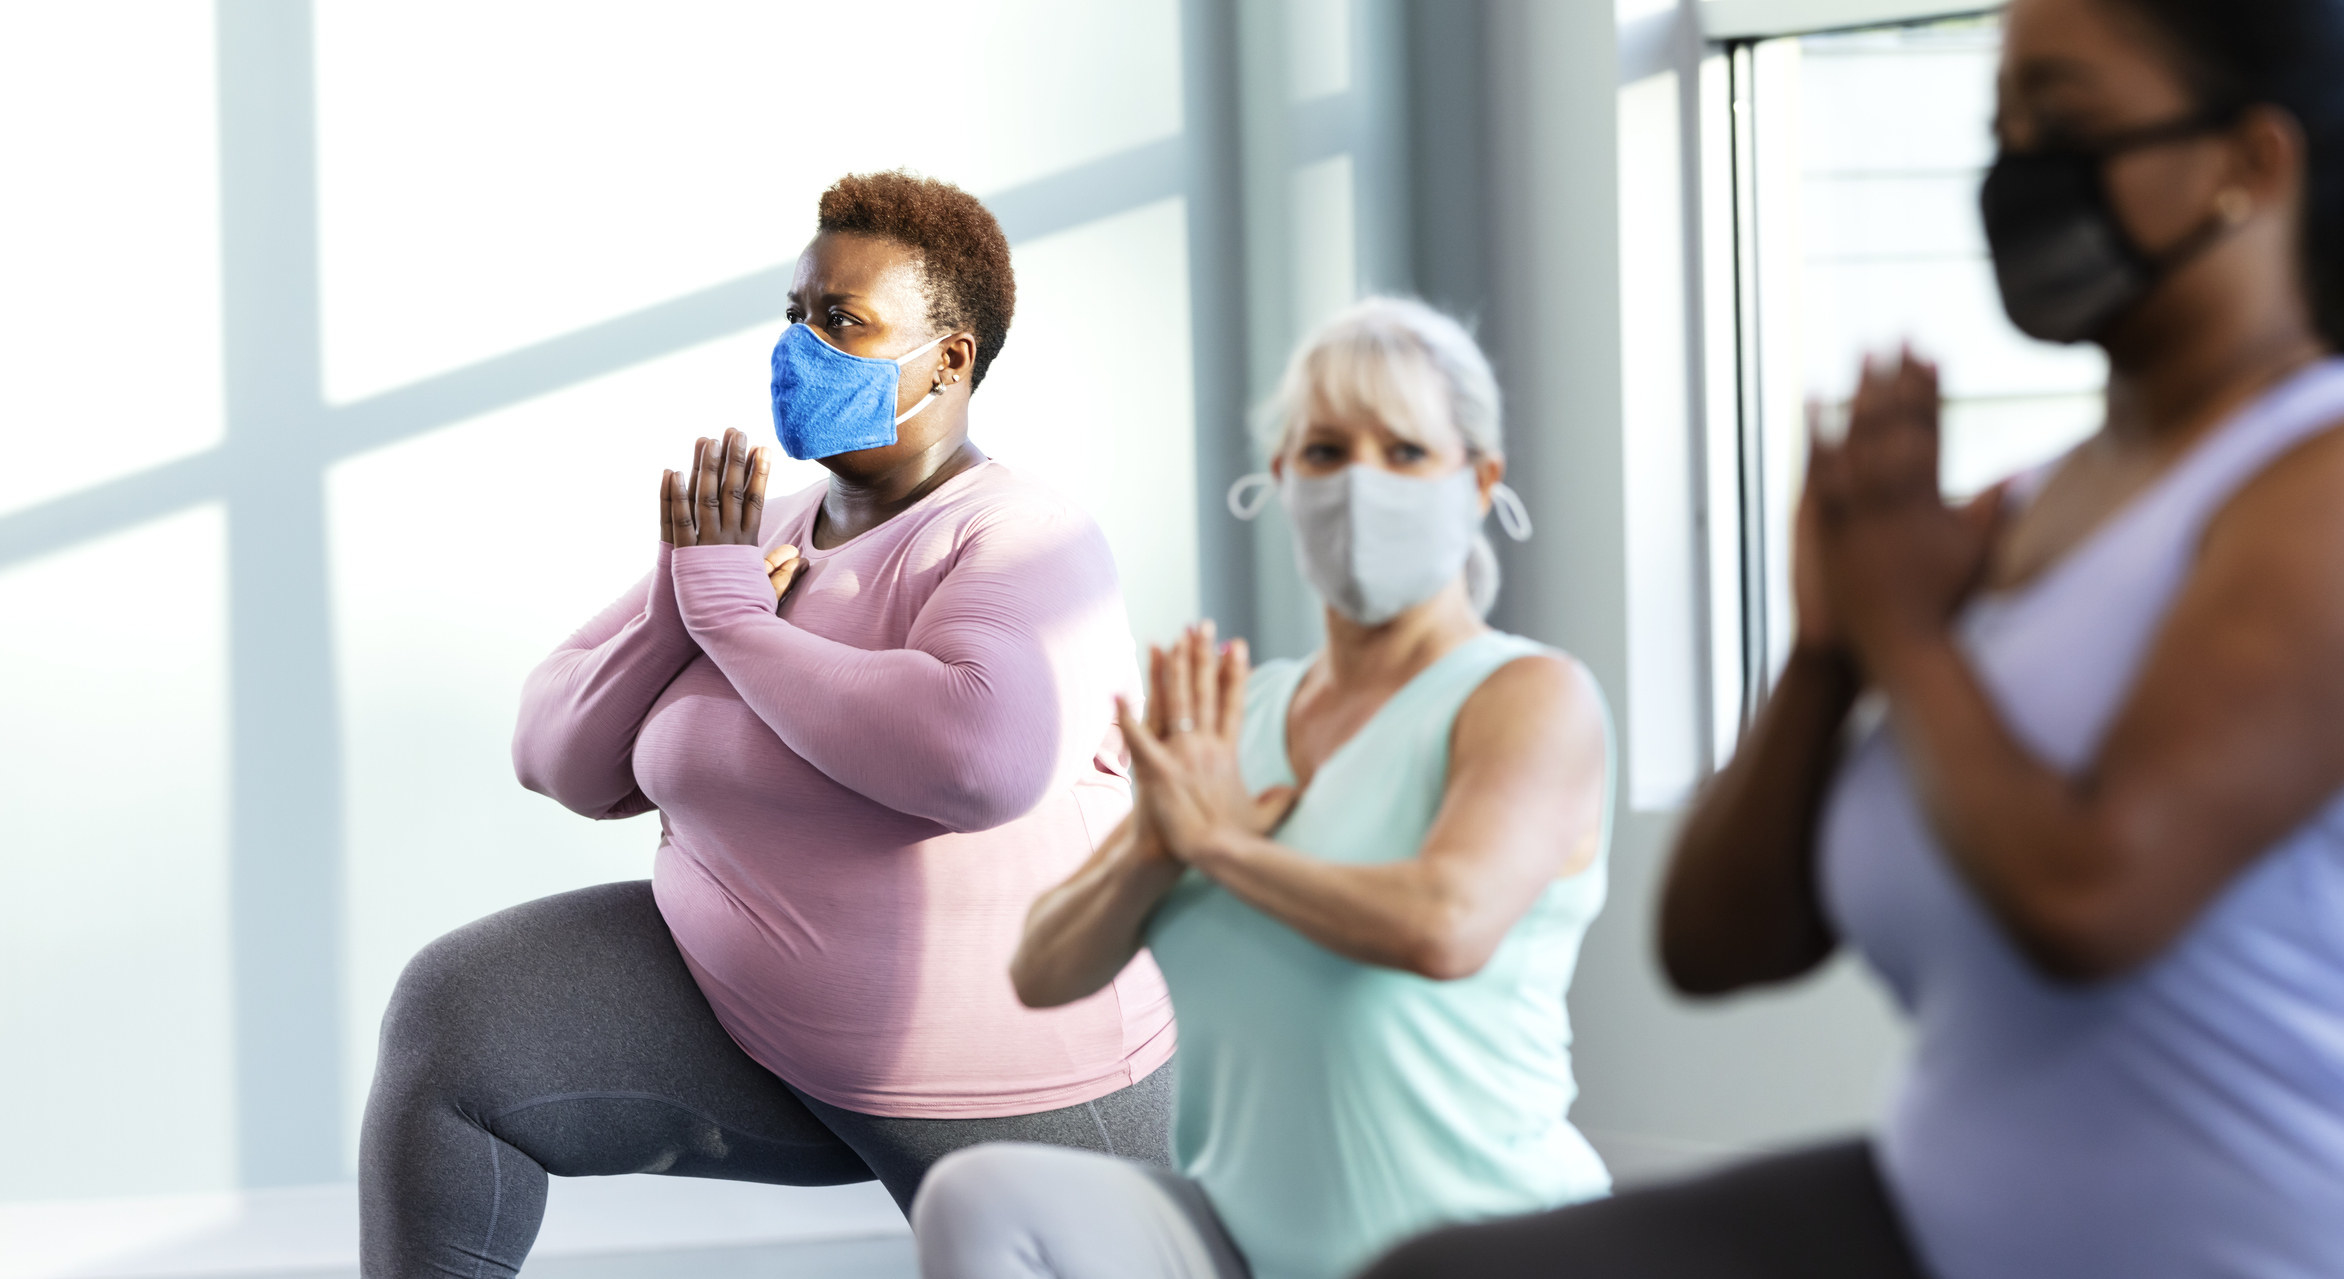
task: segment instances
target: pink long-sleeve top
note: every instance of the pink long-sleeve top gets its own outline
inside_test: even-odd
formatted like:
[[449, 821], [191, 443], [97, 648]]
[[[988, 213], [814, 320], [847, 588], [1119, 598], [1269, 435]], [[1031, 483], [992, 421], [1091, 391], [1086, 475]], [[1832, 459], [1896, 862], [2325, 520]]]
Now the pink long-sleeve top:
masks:
[[661, 548], [654, 573], [568, 640], [527, 679], [513, 753], [522, 783], [591, 818], [619, 818], [658, 808], [663, 832], [652, 875], [657, 904], [717, 1018], [753, 1058], [802, 1091], [842, 1108], [891, 1117], [985, 1117], [1028, 1113], [1086, 1102], [1146, 1076], [1171, 1056], [1175, 1036], [1163, 979], [1144, 953], [1098, 995], [1051, 1011], [1022, 1007], [1006, 974], [1029, 904], [1083, 861], [1131, 803], [1112, 696], [1139, 693], [1138, 672], [1111, 555], [1094, 523], [1081, 512], [989, 461], [948, 480], [912, 509], [832, 549], [812, 547], [820, 484], [767, 506], [764, 545], [796, 544], [808, 563], [777, 612], [759, 547]]

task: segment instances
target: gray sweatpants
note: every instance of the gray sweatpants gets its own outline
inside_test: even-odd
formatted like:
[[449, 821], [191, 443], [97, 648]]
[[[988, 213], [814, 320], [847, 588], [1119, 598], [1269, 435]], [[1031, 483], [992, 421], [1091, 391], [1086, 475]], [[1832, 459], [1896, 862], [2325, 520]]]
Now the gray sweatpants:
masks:
[[797, 1185], [833, 1185], [878, 1179], [906, 1209], [930, 1166], [955, 1150], [991, 1141], [1041, 1142], [1168, 1165], [1171, 1068], [1090, 1103], [1023, 1116], [967, 1120], [890, 1119], [843, 1110], [798, 1092], [747, 1056], [717, 1022], [672, 941], [645, 880], [582, 889], [518, 906], [452, 932], [423, 948], [401, 976], [383, 1023], [380, 1057], [363, 1124], [360, 1153], [361, 1265], [365, 1279], [503, 1279], [518, 1272], [544, 1213], [546, 1177], [649, 1173]]

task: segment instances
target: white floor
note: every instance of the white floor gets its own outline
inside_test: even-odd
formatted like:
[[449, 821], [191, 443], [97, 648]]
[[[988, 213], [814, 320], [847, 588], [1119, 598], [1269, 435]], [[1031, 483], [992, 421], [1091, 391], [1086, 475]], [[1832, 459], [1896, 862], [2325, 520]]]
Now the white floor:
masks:
[[[830, 1188], [786, 1188], [675, 1177], [553, 1178], [544, 1225], [523, 1274], [538, 1279], [910, 1279], [916, 1271], [908, 1229], [893, 1202], [876, 1183]], [[226, 1194], [0, 1205], [0, 1279], [355, 1279], [357, 1210], [354, 1186], [346, 1184]], [[1715, 1165], [1741, 1152], [1719, 1147], [1595, 1131], [1589, 1134], [1621, 1186], [1663, 1180]]]
[[[830, 1188], [792, 1188], [663, 1177], [553, 1179], [544, 1224], [524, 1273], [537, 1279], [638, 1279], [687, 1274], [699, 1279], [910, 1279], [914, 1272], [909, 1231], [893, 1202], [876, 1183]], [[0, 1205], [0, 1279], [347, 1279], [357, 1273], [355, 1187], [346, 1184], [227, 1194]]]

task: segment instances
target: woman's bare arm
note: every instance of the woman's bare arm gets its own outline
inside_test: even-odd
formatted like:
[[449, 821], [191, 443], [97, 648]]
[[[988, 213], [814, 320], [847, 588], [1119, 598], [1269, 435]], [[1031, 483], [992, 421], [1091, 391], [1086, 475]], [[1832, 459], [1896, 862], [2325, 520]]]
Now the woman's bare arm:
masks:
[[1144, 814], [1174, 856], [1211, 876], [1226, 890], [1337, 954], [1438, 979], [1460, 978], [1479, 970], [1548, 884], [1593, 860], [1601, 827], [1607, 752], [1600, 703], [1591, 680], [1575, 662], [1543, 656], [1509, 662], [1468, 699], [1452, 731], [1451, 764], [1441, 808], [1418, 855], [1398, 862], [1361, 866], [1326, 861], [1269, 838], [1294, 798], [1286, 787], [1255, 796], [1246, 793], [1236, 759], [1248, 665], [1242, 642], [1217, 650], [1207, 624], [1151, 660], [1151, 717], [1194, 726], [1171, 734], [1124, 717]]
[[1089, 860], [1072, 877], [1040, 896], [1029, 911], [1022, 940], [1011, 964], [1011, 979], [1021, 1002], [1030, 1007], [1055, 1007], [1099, 991], [1120, 974], [1141, 948], [1146, 919], [1183, 872], [1183, 865], [1167, 856], [1159, 843], [1133, 815], [1118, 825]]
[[2252, 482], [2212, 524], [2200, 555], [2095, 763], [2078, 777], [2061, 774], [2034, 757], [2013, 737], [1967, 663], [1942, 634], [1884, 635], [1874, 646], [1894, 725], [1928, 816], [1952, 858], [2038, 969], [2079, 982], [2117, 976], [2148, 961], [2172, 943], [2241, 869], [2344, 788], [2344, 480], [2344, 436], [2332, 433]]
[[1705, 789], [1684, 821], [1666, 873], [1659, 920], [1660, 957], [1671, 984], [1687, 994], [1714, 994], [1800, 976], [1825, 960], [1837, 942], [1820, 906], [1815, 873], [1816, 828], [1826, 788], [1836, 763], [1841, 729], [1861, 685], [1852, 664], [1838, 652], [1804, 647], [1794, 651], [1767, 703], [1728, 766]]
[[1924, 811], [1947, 854], [2020, 949], [2048, 976], [2081, 982], [2116, 977], [2152, 959], [2178, 938], [2241, 869], [2344, 787], [2344, 431], [2332, 431], [2304, 445], [2244, 487], [2210, 525], [2198, 556], [2095, 760], [2072, 777], [2037, 758], [2016, 739], [1950, 636], [1950, 616], [1981, 558], [1982, 538], [1936, 498], [1937, 392], [1934, 368], [1908, 359], [1899, 369], [1868, 374], [1846, 445], [1820, 457], [1812, 478], [1827, 497], [1826, 563], [1833, 603], [1866, 669], [1887, 693], [1893, 726]]
[[1598, 853], [1605, 789], [1606, 745], [1598, 695], [1583, 668], [1560, 658], [1537, 656], [1517, 659], [1493, 674], [1466, 702], [1453, 729], [1450, 770], [1441, 808], [1417, 856], [1390, 863], [1360, 866], [1323, 860], [1234, 826], [1191, 850], [1191, 862], [1233, 894], [1339, 955], [1440, 980], [1467, 977], [1484, 967], [1509, 932], [1555, 879], [1582, 871]]

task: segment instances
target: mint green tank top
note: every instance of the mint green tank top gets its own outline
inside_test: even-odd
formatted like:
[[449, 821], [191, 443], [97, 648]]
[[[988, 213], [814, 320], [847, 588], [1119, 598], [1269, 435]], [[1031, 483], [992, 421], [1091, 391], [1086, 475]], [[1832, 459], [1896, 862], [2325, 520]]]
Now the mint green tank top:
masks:
[[[1565, 997], [1585, 930], [1605, 899], [1610, 820], [1608, 760], [1604, 828], [1594, 864], [1550, 885], [1477, 974], [1448, 983], [1338, 957], [1190, 870], [1152, 916], [1147, 940], [1171, 990], [1179, 1033], [1175, 1150], [1183, 1171], [1201, 1184], [1259, 1279], [1327, 1279], [1351, 1273], [1398, 1240], [1441, 1223], [1534, 1211], [1606, 1194], [1610, 1181], [1601, 1161], [1566, 1118], [1575, 1095]], [[1452, 650], [1412, 679], [1326, 761], [1274, 837], [1292, 849], [1337, 863], [1376, 864], [1417, 856], [1445, 794], [1452, 724], [1468, 696], [1491, 674], [1517, 657], [1552, 651], [1524, 638], [1489, 631]], [[1264, 664], [1249, 684], [1240, 763], [1251, 789], [1293, 783], [1284, 728], [1304, 661]]]

